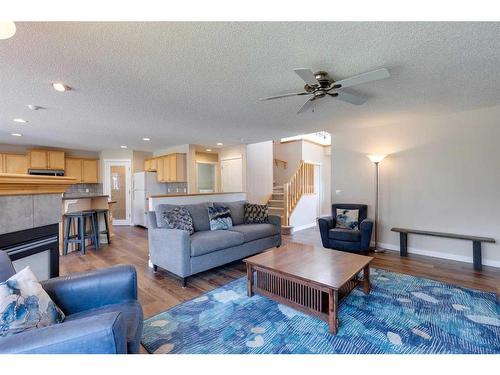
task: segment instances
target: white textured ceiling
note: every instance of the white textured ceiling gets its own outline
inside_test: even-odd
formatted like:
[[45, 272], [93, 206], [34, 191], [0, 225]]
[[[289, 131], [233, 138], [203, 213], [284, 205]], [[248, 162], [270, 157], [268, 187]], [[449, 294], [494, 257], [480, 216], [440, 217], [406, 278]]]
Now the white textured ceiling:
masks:
[[[368, 126], [413, 120], [424, 115], [461, 111], [500, 104], [500, 47], [500, 23], [140, 23], [76, 23], [17, 23], [17, 34], [10, 40], [0, 40], [0, 143], [15, 143], [94, 150], [115, 149], [124, 144], [133, 149], [152, 150], [175, 144], [194, 143], [213, 147], [217, 141], [229, 144], [254, 142], [322, 130], [333, 131], [352, 126]], [[296, 97], [260, 103], [257, 98], [302, 89], [303, 83], [291, 69], [308, 66], [314, 70], [325, 70], [338, 79], [382, 67], [390, 69], [391, 78], [358, 86], [355, 91], [371, 98], [361, 107], [327, 98], [318, 104], [314, 113], [295, 115], [305, 97]], [[48, 86], [52, 81], [62, 81], [75, 88], [71, 93], [57, 93]], [[34, 112], [27, 110], [26, 103], [44, 106], [46, 110]], [[31, 123], [25, 125], [12, 122], [13, 117], [27, 118]], [[11, 132], [23, 132], [23, 138], [10, 137]], [[151, 143], [141, 142], [142, 137], [152, 137]]]

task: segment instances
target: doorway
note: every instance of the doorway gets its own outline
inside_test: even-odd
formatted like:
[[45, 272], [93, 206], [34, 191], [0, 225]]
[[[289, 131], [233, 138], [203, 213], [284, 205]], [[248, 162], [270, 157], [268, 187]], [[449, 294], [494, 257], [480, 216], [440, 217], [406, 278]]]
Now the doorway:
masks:
[[103, 188], [105, 194], [109, 195], [109, 199], [116, 202], [112, 207], [113, 225], [131, 225], [131, 160], [104, 160], [104, 181]]
[[221, 188], [222, 192], [243, 192], [243, 168], [242, 157], [240, 157], [224, 159], [221, 160]]
[[211, 162], [196, 162], [197, 176], [197, 193], [213, 193], [217, 192], [217, 163]]

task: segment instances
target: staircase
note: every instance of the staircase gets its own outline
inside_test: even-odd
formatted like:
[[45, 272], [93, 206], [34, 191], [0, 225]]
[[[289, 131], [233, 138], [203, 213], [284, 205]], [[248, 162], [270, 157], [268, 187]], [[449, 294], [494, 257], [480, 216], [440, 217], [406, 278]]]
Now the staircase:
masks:
[[268, 202], [269, 214], [274, 215], [281, 216], [282, 220], [282, 234], [291, 234], [293, 228], [289, 223], [290, 216], [295, 208], [302, 195], [309, 194], [314, 194], [314, 165], [303, 161], [300, 164], [290, 181], [281, 186], [274, 186], [271, 197]]

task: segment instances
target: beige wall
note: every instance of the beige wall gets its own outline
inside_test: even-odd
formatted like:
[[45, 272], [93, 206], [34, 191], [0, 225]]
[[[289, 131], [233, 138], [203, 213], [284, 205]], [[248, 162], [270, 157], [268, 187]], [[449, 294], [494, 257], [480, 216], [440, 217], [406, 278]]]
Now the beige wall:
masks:
[[273, 145], [271, 141], [249, 144], [246, 146], [247, 171], [247, 197], [249, 202], [263, 204], [267, 202], [272, 192], [273, 184]]
[[153, 152], [133, 151], [133, 152], [132, 169], [132, 173], [144, 171], [144, 163], [146, 159], [153, 157]]
[[[385, 153], [390, 154], [380, 165], [380, 203], [379, 242], [387, 248], [399, 249], [399, 236], [389, 230], [393, 226], [492, 237], [499, 241], [500, 214], [500, 127], [498, 123], [500, 116], [500, 106], [431, 118], [419, 122], [341, 132], [333, 135], [332, 162], [332, 200], [338, 202], [369, 203], [369, 216], [373, 218], [374, 192], [374, 164], [364, 156], [370, 153]], [[471, 242], [409, 235], [409, 252], [467, 261], [472, 259]], [[483, 259], [485, 264], [500, 266], [500, 244], [484, 244], [483, 249]]]
[[276, 141], [273, 145], [273, 150], [274, 158], [288, 162], [285, 169], [283, 163], [273, 164], [273, 168], [274, 180], [276, 185], [282, 185], [290, 180], [290, 179], [296, 171], [302, 159], [302, 147], [303, 141], [297, 141], [282, 143]]

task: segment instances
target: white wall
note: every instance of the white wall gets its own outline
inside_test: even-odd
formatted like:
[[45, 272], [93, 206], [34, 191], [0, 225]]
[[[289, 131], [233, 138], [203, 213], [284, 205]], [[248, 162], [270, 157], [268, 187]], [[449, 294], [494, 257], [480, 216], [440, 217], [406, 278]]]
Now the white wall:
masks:
[[266, 141], [247, 145], [246, 149], [247, 163], [247, 197], [249, 202], [262, 204], [266, 203], [272, 193], [273, 183], [273, 145], [272, 141]]
[[[369, 204], [369, 216], [373, 218], [374, 190], [374, 166], [364, 154], [375, 153], [391, 154], [380, 165], [379, 242], [385, 247], [399, 249], [399, 238], [397, 233], [390, 232], [390, 228], [396, 226], [427, 230], [492, 237], [499, 240], [500, 216], [500, 127], [498, 123], [500, 116], [500, 106], [490, 108], [428, 118], [424, 121], [389, 126], [360, 129], [333, 134], [332, 161], [332, 201]], [[443, 239], [424, 236], [409, 235], [409, 252], [414, 252], [470, 262], [472, 258], [471, 241]], [[483, 260], [485, 264], [500, 266], [500, 244], [483, 244]], [[340, 194], [336, 195], [336, 190], [341, 190]]]
[[[219, 161], [226, 159], [241, 157], [242, 159], [242, 180], [243, 191], [248, 191], [247, 186], [247, 149], [246, 145], [241, 145], [226, 147], [219, 149]], [[219, 165], [220, 167], [220, 162]]]
[[274, 158], [288, 162], [285, 170], [283, 163], [273, 164], [274, 180], [277, 186], [288, 182], [299, 166], [300, 162], [303, 158], [303, 142], [302, 140], [284, 143], [280, 143], [279, 141], [274, 142], [273, 147]]
[[302, 144], [302, 159], [307, 162], [315, 163], [320, 165], [320, 174], [319, 179], [321, 191], [320, 204], [320, 215], [331, 215], [331, 158], [330, 151], [331, 147], [326, 147], [303, 141]]

